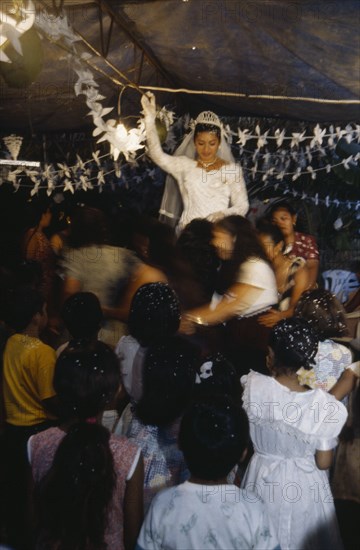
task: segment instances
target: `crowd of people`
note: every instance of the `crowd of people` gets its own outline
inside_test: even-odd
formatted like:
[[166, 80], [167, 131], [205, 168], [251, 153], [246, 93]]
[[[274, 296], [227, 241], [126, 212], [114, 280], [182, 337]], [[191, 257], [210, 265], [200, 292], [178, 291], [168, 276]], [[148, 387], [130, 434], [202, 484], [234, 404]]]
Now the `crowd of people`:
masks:
[[296, 232], [296, 215], [289, 203], [276, 202], [254, 226], [246, 217], [248, 202], [240, 168], [230, 159], [217, 156], [223, 140], [221, 125], [214, 113], [202, 113], [187, 144], [198, 154], [194, 159], [163, 154], [154, 131], [154, 96], [143, 96], [150, 155], [178, 181], [168, 181], [168, 190], [178, 184], [183, 206], [176, 229], [154, 219], [129, 219], [126, 235], [100, 209], [79, 205], [60, 234], [46, 234], [53, 213], [47, 204], [25, 232], [20, 250], [22, 264], [2, 267], [0, 293], [1, 317], [1, 459], [0, 470], [1, 512], [1, 542], [11, 549], [96, 550], [199, 549], [340, 549], [349, 544], [349, 533], [340, 533], [332, 495], [360, 508], [359, 469], [354, 466], [359, 448], [359, 362], [356, 347], [342, 341], [347, 331], [345, 311], [335, 297], [318, 285], [319, 254], [314, 237]]

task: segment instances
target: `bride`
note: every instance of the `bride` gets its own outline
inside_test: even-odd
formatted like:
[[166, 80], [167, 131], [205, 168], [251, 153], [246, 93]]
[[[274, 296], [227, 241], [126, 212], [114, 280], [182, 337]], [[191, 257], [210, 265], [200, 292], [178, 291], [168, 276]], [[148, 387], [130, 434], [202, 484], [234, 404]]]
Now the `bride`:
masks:
[[245, 216], [249, 206], [246, 189], [241, 167], [235, 162], [228, 144], [225, 138], [221, 123], [217, 115], [210, 111], [205, 111], [199, 114], [195, 122], [195, 128], [186, 137], [173, 156], [163, 152], [155, 125], [156, 111], [155, 96], [148, 91], [141, 99], [143, 109], [149, 155], [156, 164], [174, 178], [176, 182], [168, 177], [166, 183], [160, 213], [164, 217], [166, 222], [172, 225], [178, 224], [178, 229], [182, 230], [189, 222], [196, 218], [206, 218], [210, 221], [215, 221], [223, 217], [235, 214]]

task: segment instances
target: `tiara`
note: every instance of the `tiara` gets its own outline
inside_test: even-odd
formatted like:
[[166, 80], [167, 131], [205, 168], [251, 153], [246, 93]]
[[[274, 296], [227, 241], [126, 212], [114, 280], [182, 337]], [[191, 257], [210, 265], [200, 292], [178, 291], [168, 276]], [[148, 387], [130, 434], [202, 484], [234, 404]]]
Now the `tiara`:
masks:
[[220, 128], [221, 128], [221, 123], [219, 118], [216, 114], [211, 111], [202, 111], [198, 116], [195, 121], [196, 124], [206, 124], [216, 126]]

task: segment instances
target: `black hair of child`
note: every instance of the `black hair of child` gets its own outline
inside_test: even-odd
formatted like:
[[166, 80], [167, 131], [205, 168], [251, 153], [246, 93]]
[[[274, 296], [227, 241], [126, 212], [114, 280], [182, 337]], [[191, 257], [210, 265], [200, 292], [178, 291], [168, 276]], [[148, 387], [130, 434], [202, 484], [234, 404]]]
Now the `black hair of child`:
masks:
[[64, 303], [62, 308], [61, 315], [67, 329], [73, 339], [96, 338], [102, 324], [104, 318], [100, 303], [96, 295], [90, 292], [77, 292], [69, 297]]
[[234, 403], [230, 398], [214, 395], [202, 400], [191, 404], [182, 418], [179, 435], [179, 445], [192, 476], [202, 480], [215, 481], [226, 477], [240, 460], [248, 444], [249, 434], [249, 426], [246, 414], [242, 407]]
[[195, 384], [196, 370], [201, 361], [199, 349], [183, 337], [176, 336], [167, 340], [162, 344], [149, 347], [145, 357], [143, 373], [143, 394], [136, 406], [135, 411], [136, 415], [144, 424], [162, 427], [168, 426], [180, 416], [192, 398]]
[[303, 293], [298, 302], [295, 309], [295, 316], [306, 320], [318, 334], [321, 341], [328, 339], [345, 336], [348, 334], [348, 331], [344, 308], [335, 295], [325, 289], [320, 288], [309, 290]]
[[132, 300], [129, 316], [128, 325], [130, 334], [144, 347], [162, 342], [176, 333], [180, 324], [180, 308], [179, 301], [176, 294], [168, 284], [160, 282], [144, 284], [136, 292]]
[[45, 302], [45, 299], [41, 293], [37, 290], [27, 286], [17, 288], [8, 292], [5, 298], [4, 317], [3, 319], [7, 325], [17, 332], [22, 332], [30, 323], [33, 317], [38, 313], [42, 313]]
[[319, 338], [315, 330], [303, 319], [293, 317], [279, 321], [272, 329], [269, 336], [269, 345], [274, 354], [274, 359], [272, 368], [278, 372], [295, 372], [300, 368], [311, 369], [318, 350]]
[[110, 406], [120, 386], [121, 379], [118, 358], [110, 347], [99, 341], [95, 341], [86, 345], [73, 347], [69, 345], [60, 355], [56, 363], [53, 383], [58, 399], [70, 418], [82, 420], [94, 417]]
[[112, 453], [109, 446], [109, 431], [101, 425], [82, 422], [72, 425], [56, 451], [51, 468], [35, 489], [35, 500], [37, 505], [39, 540], [41, 546], [63, 550], [77, 550], [81, 548], [102, 549], [106, 548], [104, 537], [108, 519], [108, 515], [116, 480]]

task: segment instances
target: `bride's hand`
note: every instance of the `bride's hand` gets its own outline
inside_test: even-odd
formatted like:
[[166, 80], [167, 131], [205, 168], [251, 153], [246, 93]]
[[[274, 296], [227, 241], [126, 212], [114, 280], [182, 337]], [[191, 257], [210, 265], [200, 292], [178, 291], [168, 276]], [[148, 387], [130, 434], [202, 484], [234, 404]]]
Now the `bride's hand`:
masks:
[[156, 115], [156, 104], [155, 95], [152, 93], [148, 91], [141, 97], [141, 104], [143, 108], [143, 113], [145, 117], [150, 117], [154, 119], [155, 119]]
[[224, 213], [220, 211], [218, 211], [213, 213], [208, 216], [207, 217], [208, 220], [213, 223], [218, 221], [224, 217]]

